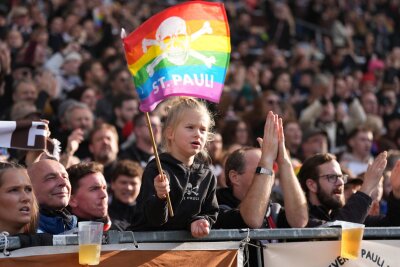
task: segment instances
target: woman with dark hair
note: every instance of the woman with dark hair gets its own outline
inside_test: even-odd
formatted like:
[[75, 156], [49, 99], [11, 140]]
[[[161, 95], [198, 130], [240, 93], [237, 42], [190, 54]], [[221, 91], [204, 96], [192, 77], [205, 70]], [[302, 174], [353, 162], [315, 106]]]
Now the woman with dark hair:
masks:
[[247, 124], [245, 121], [239, 119], [237, 120], [232, 120], [226, 121], [223, 128], [221, 133], [223, 142], [223, 146], [226, 151], [232, 151], [243, 146], [249, 145], [250, 143], [249, 132]]
[[36, 233], [36, 229], [38, 220], [38, 205], [33, 191], [31, 182], [26, 170], [23, 166], [14, 163], [0, 162], [0, 231], [3, 232], [3, 231], [7, 232], [11, 235], [22, 233], [27, 233], [32, 234]]

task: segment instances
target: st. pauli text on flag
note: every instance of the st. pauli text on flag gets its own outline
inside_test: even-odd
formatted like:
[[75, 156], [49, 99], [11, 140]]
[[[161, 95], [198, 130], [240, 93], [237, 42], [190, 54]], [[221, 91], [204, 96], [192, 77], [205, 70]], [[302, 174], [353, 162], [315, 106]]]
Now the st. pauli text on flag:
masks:
[[222, 92], [231, 49], [229, 28], [223, 3], [214, 3], [199, 1], [190, 1], [169, 8], [153, 16], [123, 40], [126, 58], [140, 99], [140, 110], [144, 112], [152, 111], [159, 102], [170, 96], [192, 96], [218, 103]]

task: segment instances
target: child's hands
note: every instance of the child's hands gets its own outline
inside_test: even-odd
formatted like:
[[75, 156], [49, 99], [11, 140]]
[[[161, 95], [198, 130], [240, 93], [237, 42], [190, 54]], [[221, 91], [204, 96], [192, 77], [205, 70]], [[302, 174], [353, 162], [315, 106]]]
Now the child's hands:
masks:
[[154, 186], [156, 191], [157, 197], [161, 199], [165, 199], [170, 190], [169, 180], [167, 179], [165, 175], [159, 175], [155, 177], [154, 182]]
[[191, 223], [191, 232], [192, 236], [197, 238], [206, 236], [209, 234], [210, 230], [210, 226], [208, 221], [204, 219], [198, 219], [200, 220], [196, 220]]

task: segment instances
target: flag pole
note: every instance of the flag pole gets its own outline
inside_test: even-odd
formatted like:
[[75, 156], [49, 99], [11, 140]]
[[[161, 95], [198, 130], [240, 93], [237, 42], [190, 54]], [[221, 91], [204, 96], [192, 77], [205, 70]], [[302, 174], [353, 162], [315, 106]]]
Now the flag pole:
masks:
[[[157, 166], [159, 173], [163, 179], [167, 179], [165, 177], [165, 175], [163, 175], [163, 172], [159, 157], [156, 143], [154, 137], [153, 132], [149, 115], [149, 112], [145, 112], [148, 129], [151, 137], [154, 153], [155, 158]], [[174, 213], [172, 207], [170, 197], [168, 192], [166, 195], [167, 204], [168, 206], [169, 215], [170, 217], [174, 217]]]

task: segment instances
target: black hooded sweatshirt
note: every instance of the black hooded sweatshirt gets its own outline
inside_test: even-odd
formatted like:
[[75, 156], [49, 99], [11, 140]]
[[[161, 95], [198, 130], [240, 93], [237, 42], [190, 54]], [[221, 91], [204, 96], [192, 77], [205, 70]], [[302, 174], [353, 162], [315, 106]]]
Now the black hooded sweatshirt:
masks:
[[187, 166], [167, 153], [161, 153], [160, 158], [163, 171], [169, 180], [171, 190], [169, 194], [174, 214], [174, 217], [168, 217], [167, 199], [158, 199], [154, 186], [154, 178], [159, 174], [155, 160], [150, 161], [146, 167], [143, 174], [141, 190], [137, 200], [137, 212], [134, 219], [133, 226], [133, 230], [190, 230], [190, 224], [194, 221], [200, 219], [205, 219], [212, 225], [216, 222], [218, 211], [218, 205], [216, 195], [216, 187], [217, 181], [215, 176], [207, 165], [196, 160], [190, 167]]

